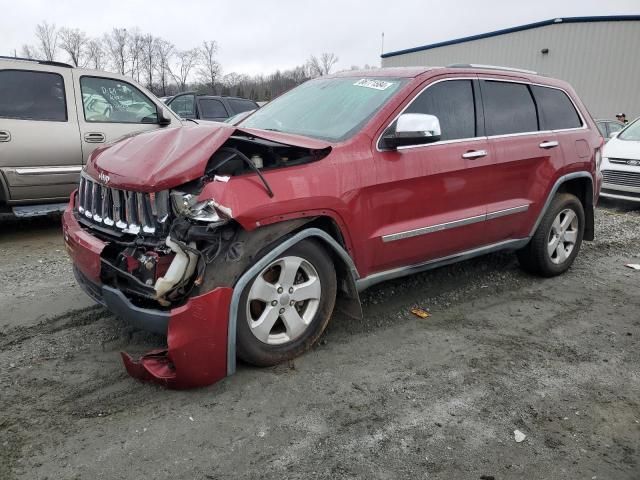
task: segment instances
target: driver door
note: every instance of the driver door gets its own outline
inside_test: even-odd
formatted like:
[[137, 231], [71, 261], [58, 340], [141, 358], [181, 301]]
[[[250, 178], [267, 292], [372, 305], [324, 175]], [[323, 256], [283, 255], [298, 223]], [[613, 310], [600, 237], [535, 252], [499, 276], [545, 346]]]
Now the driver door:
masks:
[[372, 237], [374, 270], [382, 271], [445, 257], [481, 246], [484, 241], [485, 210], [483, 189], [487, 187], [477, 183], [474, 165], [476, 159], [491, 156], [489, 143], [482, 133], [483, 127], [480, 110], [477, 80], [466, 78], [458, 79], [454, 78], [434, 82], [416, 96], [402, 112], [435, 115], [441, 124], [441, 141], [389, 149], [376, 149], [375, 162], [378, 189], [372, 199], [375, 228]]
[[128, 134], [159, 128], [157, 111], [160, 106], [133, 84], [122, 79], [80, 74], [74, 71], [74, 80], [76, 92], [80, 92], [81, 103], [76, 101], [79, 124], [83, 158], [85, 164], [90, 153], [99, 146], [116, 140]]

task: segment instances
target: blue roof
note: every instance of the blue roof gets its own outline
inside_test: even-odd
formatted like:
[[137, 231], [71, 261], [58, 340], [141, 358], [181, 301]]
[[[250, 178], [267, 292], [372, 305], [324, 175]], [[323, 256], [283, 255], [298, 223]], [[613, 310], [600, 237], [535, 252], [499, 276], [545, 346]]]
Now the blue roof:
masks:
[[380, 58], [385, 58], [410, 53], [432, 49], [440, 47], [462, 43], [506, 34], [555, 24], [566, 23], [579, 23], [600, 22], [623, 21], [640, 21], [640, 15], [619, 15], [617, 16], [593, 16], [577, 17], [557, 18], [494, 31], [455, 39], [417, 47], [401, 50], [383, 53]]

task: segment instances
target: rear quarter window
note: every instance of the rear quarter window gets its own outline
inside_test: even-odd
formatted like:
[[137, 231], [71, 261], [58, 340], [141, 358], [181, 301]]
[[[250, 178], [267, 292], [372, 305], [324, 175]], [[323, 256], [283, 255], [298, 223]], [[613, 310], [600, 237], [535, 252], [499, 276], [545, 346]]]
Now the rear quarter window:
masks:
[[582, 126], [582, 122], [572, 102], [564, 92], [558, 89], [539, 86], [531, 86], [532, 90], [540, 115], [541, 130], [560, 130], [565, 129], [578, 128]]
[[538, 123], [536, 107], [528, 87], [526, 84], [484, 80], [481, 83], [484, 110], [486, 134], [490, 136], [529, 132], [534, 132], [538, 130]]
[[61, 75], [55, 73], [17, 70], [1, 70], [0, 75], [0, 118], [5, 118], [25, 120], [50, 121], [67, 121], [67, 113], [64, 81]]
[[236, 99], [228, 98], [227, 101], [229, 105], [234, 112], [235, 113], [239, 113], [251, 110], [257, 109], [258, 105], [252, 101], [243, 99]]

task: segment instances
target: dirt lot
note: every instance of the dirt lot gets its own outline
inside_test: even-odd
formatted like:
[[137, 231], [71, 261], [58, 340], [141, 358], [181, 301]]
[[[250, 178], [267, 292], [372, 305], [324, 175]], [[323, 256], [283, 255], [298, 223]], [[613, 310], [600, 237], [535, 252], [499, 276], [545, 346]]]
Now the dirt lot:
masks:
[[[139, 353], [163, 340], [133, 331], [87, 299], [74, 283], [55, 219], [35, 222], [3, 222], [0, 230], [0, 479], [193, 479], [270, 478], [617, 479], [640, 479], [640, 272], [623, 267], [628, 262], [640, 263], [640, 211], [607, 203], [597, 212], [597, 241], [586, 245], [571, 271], [560, 278], [541, 280], [520, 272], [512, 254], [498, 254], [374, 287], [364, 295], [365, 322], [335, 316], [318, 348], [290, 364], [262, 370], [240, 364], [238, 374], [206, 389], [177, 392], [139, 383], [126, 375], [117, 355], [122, 349]], [[433, 316], [423, 320], [408, 313], [412, 305], [429, 309]], [[516, 428], [527, 435], [522, 444], [513, 441]]]

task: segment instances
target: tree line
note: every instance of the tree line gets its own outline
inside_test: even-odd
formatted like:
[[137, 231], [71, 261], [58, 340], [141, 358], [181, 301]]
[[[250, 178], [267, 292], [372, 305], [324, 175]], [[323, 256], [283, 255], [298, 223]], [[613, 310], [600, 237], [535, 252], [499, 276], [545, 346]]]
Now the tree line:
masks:
[[245, 97], [257, 101], [267, 101], [287, 90], [309, 79], [328, 74], [334, 69], [339, 59], [335, 54], [326, 52], [319, 55], [311, 55], [305, 63], [289, 70], [257, 75], [249, 75], [232, 72], [224, 74], [217, 59], [218, 45], [215, 40], [205, 40], [198, 46], [182, 51], [169, 41], [149, 33], [142, 33], [139, 28], [125, 28], [117, 27], [99, 37], [92, 38], [80, 29], [63, 27], [59, 28], [54, 24], [44, 22], [35, 26], [35, 43], [23, 45], [18, 56], [30, 59], [67, 62], [78, 67], [110, 71], [129, 76], [159, 96], [166, 96], [193, 89], [199, 93]]

